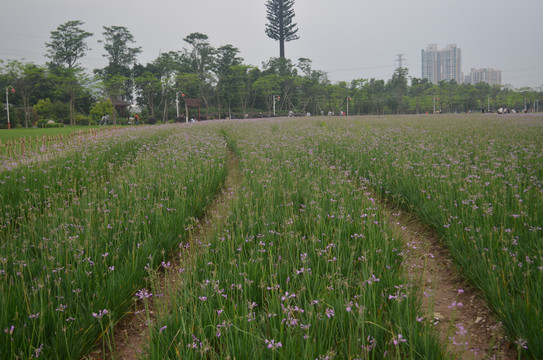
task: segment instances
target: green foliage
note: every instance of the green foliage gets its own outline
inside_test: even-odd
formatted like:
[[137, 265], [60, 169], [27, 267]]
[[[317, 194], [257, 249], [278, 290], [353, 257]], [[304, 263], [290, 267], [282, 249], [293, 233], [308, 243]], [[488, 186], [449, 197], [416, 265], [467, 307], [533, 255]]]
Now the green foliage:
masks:
[[293, 7], [294, 5], [294, 0], [268, 0], [266, 3], [268, 23], [265, 30], [267, 36], [274, 40], [279, 41], [280, 45], [280, 58], [285, 58], [284, 42], [287, 42], [299, 39], [297, 24], [292, 22], [295, 15]]
[[57, 101], [52, 102], [49, 98], [38, 100], [38, 103], [33, 107], [39, 119], [47, 119], [60, 120], [69, 118], [69, 108], [68, 104]]
[[94, 34], [85, 31], [80, 28], [80, 26], [84, 25], [84, 22], [77, 20], [72, 20], [60, 25], [57, 30], [51, 32], [51, 42], [46, 43], [47, 51], [47, 56], [51, 61], [52, 64], [63, 67], [72, 68], [76, 67], [78, 60], [85, 56], [86, 53], [89, 48], [85, 40]]
[[113, 106], [110, 99], [107, 99], [102, 101], [95, 104], [90, 111], [91, 118], [94, 120], [99, 121], [103, 116], [108, 115], [112, 116], [113, 114]]
[[80, 114], [79, 113], [76, 117], [76, 124], [79, 125], [85, 126], [90, 124], [91, 119], [88, 117], [84, 115]]

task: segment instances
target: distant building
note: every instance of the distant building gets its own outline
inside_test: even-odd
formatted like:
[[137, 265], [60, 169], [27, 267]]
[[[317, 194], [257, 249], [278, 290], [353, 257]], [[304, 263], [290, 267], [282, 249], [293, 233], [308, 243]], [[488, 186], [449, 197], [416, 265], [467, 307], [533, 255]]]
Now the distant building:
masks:
[[501, 75], [501, 70], [497, 70], [492, 68], [484, 68], [478, 69], [472, 68], [469, 76], [466, 76], [466, 82], [467, 82], [473, 85], [477, 84], [482, 82], [487, 83], [492, 86], [493, 85], [501, 85], [502, 83]]
[[440, 74], [440, 70], [438, 66], [438, 55], [437, 44], [431, 44], [427, 46], [426, 50], [422, 50], [422, 79], [428, 79], [429, 82], [436, 84], [439, 82]]
[[434, 84], [436, 84], [443, 80], [449, 81], [454, 80], [460, 84], [463, 82], [462, 65], [462, 50], [454, 44], [449, 44], [443, 50], [438, 50], [437, 44], [429, 44], [425, 50], [422, 50], [422, 77], [427, 79]]

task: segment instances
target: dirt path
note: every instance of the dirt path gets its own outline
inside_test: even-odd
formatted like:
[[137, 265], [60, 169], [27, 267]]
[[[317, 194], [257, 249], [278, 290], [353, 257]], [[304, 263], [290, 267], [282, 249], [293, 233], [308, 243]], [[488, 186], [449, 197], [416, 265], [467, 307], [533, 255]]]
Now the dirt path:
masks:
[[[115, 334], [114, 355], [107, 351], [105, 355], [100, 348], [83, 359], [90, 360], [103, 360], [107, 359], [126, 360], [136, 360], [142, 357], [148, 334], [148, 322], [152, 322], [154, 318], [154, 308], [157, 304], [150, 301], [148, 306], [149, 314], [145, 314], [145, 310], [141, 301], [139, 301], [136, 309], [125, 317], [115, 328]], [[242, 180], [242, 176], [239, 170], [238, 160], [233, 154], [229, 152], [226, 164], [228, 173], [225, 183], [221, 191], [213, 200], [206, 210], [204, 217], [198, 221], [190, 234], [191, 243], [203, 242], [212, 235], [216, 229], [224, 226], [228, 217], [233, 200]], [[153, 280], [163, 297], [159, 301], [164, 304], [168, 302], [168, 288], [172, 289], [179, 285], [180, 281], [177, 271], [169, 271], [167, 275], [159, 273], [160, 277]], [[179, 263], [186, 264], [191, 261], [190, 257], [175, 259], [172, 269], [180, 268]]]
[[427, 311], [425, 319], [432, 321], [442, 343], [446, 344], [449, 349], [461, 359], [517, 359], [517, 352], [506, 339], [501, 325], [488, 308], [485, 301], [482, 297], [480, 291], [469, 285], [463, 277], [456, 271], [448, 252], [438, 239], [437, 235], [413, 216], [401, 211], [386, 206], [390, 221], [405, 241], [406, 249], [405, 266], [409, 276], [415, 283], [419, 283], [421, 287], [423, 306]]

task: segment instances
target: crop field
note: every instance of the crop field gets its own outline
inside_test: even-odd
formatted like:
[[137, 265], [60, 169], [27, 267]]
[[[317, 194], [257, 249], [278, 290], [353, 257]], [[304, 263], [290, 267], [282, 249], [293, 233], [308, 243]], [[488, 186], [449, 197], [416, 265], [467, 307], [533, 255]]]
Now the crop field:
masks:
[[[436, 333], [436, 321], [425, 307], [420, 282], [407, 276], [405, 260], [410, 247], [389, 221], [387, 206], [402, 209], [437, 234], [460, 273], [479, 293], [504, 328], [508, 342], [520, 358], [543, 359], [543, 116], [467, 115], [267, 119], [116, 129], [71, 145], [70, 149], [17, 164], [6, 158], [0, 165], [0, 359], [80, 359], [99, 348], [115, 359], [115, 327], [137, 308], [144, 308], [150, 324], [142, 357], [153, 359], [436, 359], [470, 358], [478, 352], [463, 341], [462, 327], [451, 330], [448, 345]], [[227, 210], [224, 222], [203, 239], [192, 236], [192, 231], [226, 183], [232, 156], [239, 173], [238, 187]], [[161, 287], [156, 277], [175, 273], [177, 281]], [[158, 306], [149, 314], [155, 298]]]

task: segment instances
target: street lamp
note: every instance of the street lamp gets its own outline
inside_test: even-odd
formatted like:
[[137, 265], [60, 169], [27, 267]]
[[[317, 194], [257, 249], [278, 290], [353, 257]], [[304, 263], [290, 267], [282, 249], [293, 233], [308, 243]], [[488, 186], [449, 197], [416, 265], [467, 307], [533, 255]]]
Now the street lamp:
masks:
[[280, 100], [280, 97], [276, 95], [273, 95], [273, 115], [275, 116], [276, 113], [275, 108], [276, 100]]
[[9, 103], [9, 93], [11, 90], [11, 93], [15, 93], [15, 89], [13, 87], [9, 86], [10, 87], [6, 87], [6, 104], [7, 118], [8, 130], [11, 128], [10, 123]]

